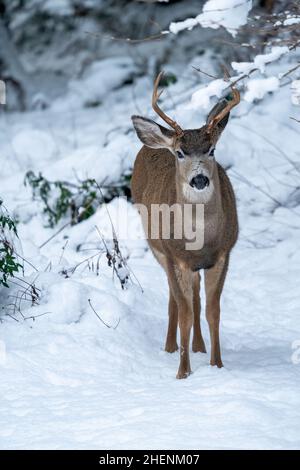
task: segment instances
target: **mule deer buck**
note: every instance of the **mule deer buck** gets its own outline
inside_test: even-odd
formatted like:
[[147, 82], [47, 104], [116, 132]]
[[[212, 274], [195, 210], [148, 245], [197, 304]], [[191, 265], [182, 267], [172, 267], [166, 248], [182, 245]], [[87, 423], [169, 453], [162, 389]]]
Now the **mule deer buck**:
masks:
[[[200, 323], [200, 279], [199, 270], [204, 269], [206, 300], [206, 316], [209, 327], [211, 343], [211, 354], [210, 365], [222, 367], [219, 337], [220, 307], [220, 298], [228, 266], [230, 252], [237, 239], [238, 225], [235, 198], [231, 183], [223, 168], [214, 158], [215, 147], [228, 121], [230, 110], [240, 102], [239, 91], [232, 86], [232, 100], [228, 101], [224, 99], [214, 106], [209, 114], [205, 125], [198, 129], [182, 130], [180, 126], [163, 112], [158, 105], [158, 88], [161, 77], [161, 72], [155, 81], [152, 99], [153, 110], [173, 129], [166, 128], [147, 118], [138, 116], [132, 116], [133, 124], [139, 138], [144, 145], [137, 155], [132, 176], [132, 192], [135, 203], [146, 206], [148, 220], [142, 217], [145, 230], [147, 231], [153, 205], [167, 204], [168, 206], [189, 204], [193, 205], [204, 204], [203, 245], [199, 250], [186, 250], [186, 240], [184, 236], [180, 239], [159, 237], [152, 239], [148, 236], [148, 242], [154, 255], [166, 272], [169, 286], [169, 321], [165, 349], [169, 353], [177, 351], [177, 325], [180, 330], [180, 362], [177, 375], [178, 379], [186, 378], [191, 372], [189, 353], [190, 332], [193, 325], [193, 335], [192, 348], [193, 352], [206, 352], [205, 344], [202, 337]], [[195, 210], [189, 217], [195, 218]], [[194, 227], [196, 221], [190, 220]]]

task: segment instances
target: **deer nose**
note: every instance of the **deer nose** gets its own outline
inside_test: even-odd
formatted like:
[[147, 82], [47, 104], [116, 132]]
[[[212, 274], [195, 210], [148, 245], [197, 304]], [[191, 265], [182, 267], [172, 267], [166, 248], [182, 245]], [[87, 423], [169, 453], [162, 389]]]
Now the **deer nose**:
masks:
[[209, 185], [209, 178], [202, 174], [199, 174], [192, 178], [192, 179], [189, 184], [190, 184], [190, 186], [200, 190], [204, 189], [205, 187]]

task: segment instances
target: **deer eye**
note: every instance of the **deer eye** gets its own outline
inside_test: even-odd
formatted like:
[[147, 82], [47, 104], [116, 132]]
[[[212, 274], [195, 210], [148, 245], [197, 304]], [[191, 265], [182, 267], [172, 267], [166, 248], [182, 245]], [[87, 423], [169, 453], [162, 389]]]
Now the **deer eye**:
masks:
[[178, 159], [179, 158], [180, 159], [184, 159], [184, 155], [182, 151], [178, 150], [180, 151], [176, 151]]
[[216, 149], [212, 148], [209, 153], [209, 157], [214, 157], [214, 154], [215, 150]]

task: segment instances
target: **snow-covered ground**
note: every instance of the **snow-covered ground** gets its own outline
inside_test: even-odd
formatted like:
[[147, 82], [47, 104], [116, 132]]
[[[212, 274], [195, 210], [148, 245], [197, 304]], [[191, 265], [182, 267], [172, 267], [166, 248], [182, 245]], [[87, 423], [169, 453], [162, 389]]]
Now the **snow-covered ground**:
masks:
[[[115, 226], [121, 225], [127, 209], [130, 237], [120, 240], [121, 250], [127, 257], [132, 276], [126, 290], [122, 290], [102, 254], [98, 276], [84, 262], [68, 279], [59, 273], [81, 262], [96, 251], [77, 251], [78, 246], [95, 249], [101, 243], [95, 227], [108, 234], [110, 225], [106, 208], [102, 207], [89, 219], [73, 227], [68, 227], [43, 247], [37, 248], [57, 230], [46, 228], [39, 203], [32, 201], [30, 189], [22, 184], [26, 170], [40, 171], [50, 179], [74, 180], [78, 176], [115, 181], [124, 170], [130, 167], [140, 146], [131, 126], [130, 114], [142, 112], [151, 116], [150, 104], [151, 80], [140, 76], [134, 84], [115, 89], [117, 82], [106, 81], [96, 97], [103, 103], [95, 108], [82, 108], [82, 103], [90, 100], [86, 88], [76, 105], [72, 94], [81, 92], [77, 82], [61, 101], [45, 111], [1, 115], [0, 123], [1, 193], [6, 205], [17, 217], [23, 256], [36, 267], [26, 264], [26, 279], [33, 281], [41, 291], [40, 306], [29, 307], [23, 302], [22, 311], [27, 317], [36, 316], [36, 320], [17, 318], [18, 322], [6, 315], [10, 303], [18, 288], [1, 289], [0, 366], [0, 447], [5, 449], [26, 448], [160, 449], [300, 448], [300, 314], [299, 286], [300, 266], [299, 235], [300, 226], [299, 161], [299, 124], [288, 117], [297, 115], [298, 108], [292, 106], [290, 85], [283, 86], [272, 95], [267, 95], [259, 105], [244, 102], [235, 110], [216, 151], [216, 158], [227, 167], [237, 195], [240, 226], [239, 241], [234, 249], [222, 299], [221, 333], [224, 368], [220, 370], [209, 366], [209, 355], [191, 353], [193, 374], [185, 381], [175, 380], [179, 353], [167, 354], [163, 349], [166, 334], [168, 293], [166, 276], [146, 248], [145, 241], [131, 239], [139, 224], [138, 215], [129, 203], [122, 201], [121, 212], [115, 199], [107, 206]], [[184, 127], [201, 126], [205, 114], [186, 105], [195, 88], [183, 78], [169, 89], [174, 101], [180, 103], [172, 112]], [[208, 329], [202, 312], [203, 333], [209, 349]], [[95, 310], [110, 329], [96, 317], [89, 303], [89, 298]], [[171, 107], [167, 92], [165, 108]], [[101, 63], [93, 71], [101, 70]]]

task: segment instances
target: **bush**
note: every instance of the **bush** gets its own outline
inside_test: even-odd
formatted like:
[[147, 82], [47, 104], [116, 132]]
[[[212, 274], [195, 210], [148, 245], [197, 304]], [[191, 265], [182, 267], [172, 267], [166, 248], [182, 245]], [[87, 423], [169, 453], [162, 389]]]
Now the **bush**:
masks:
[[0, 202], [0, 285], [7, 287], [9, 287], [8, 282], [9, 278], [14, 276], [22, 267], [22, 266], [18, 261], [15, 251], [14, 245], [12, 241], [13, 237], [17, 237], [17, 231], [15, 222], [10, 216], [6, 209], [4, 208], [2, 199]]
[[32, 188], [33, 198], [43, 203], [43, 212], [46, 216], [48, 226], [52, 228], [63, 218], [68, 216], [72, 225], [76, 224], [88, 218], [95, 213], [98, 206], [103, 202], [109, 202], [115, 197], [123, 195], [130, 198], [131, 197], [129, 186], [131, 175], [124, 175], [121, 180], [117, 185], [106, 186], [100, 187], [94, 179], [88, 179], [74, 183], [63, 181], [48, 181], [40, 172], [37, 176], [33, 171], [28, 171], [25, 177], [25, 185], [29, 184]]

